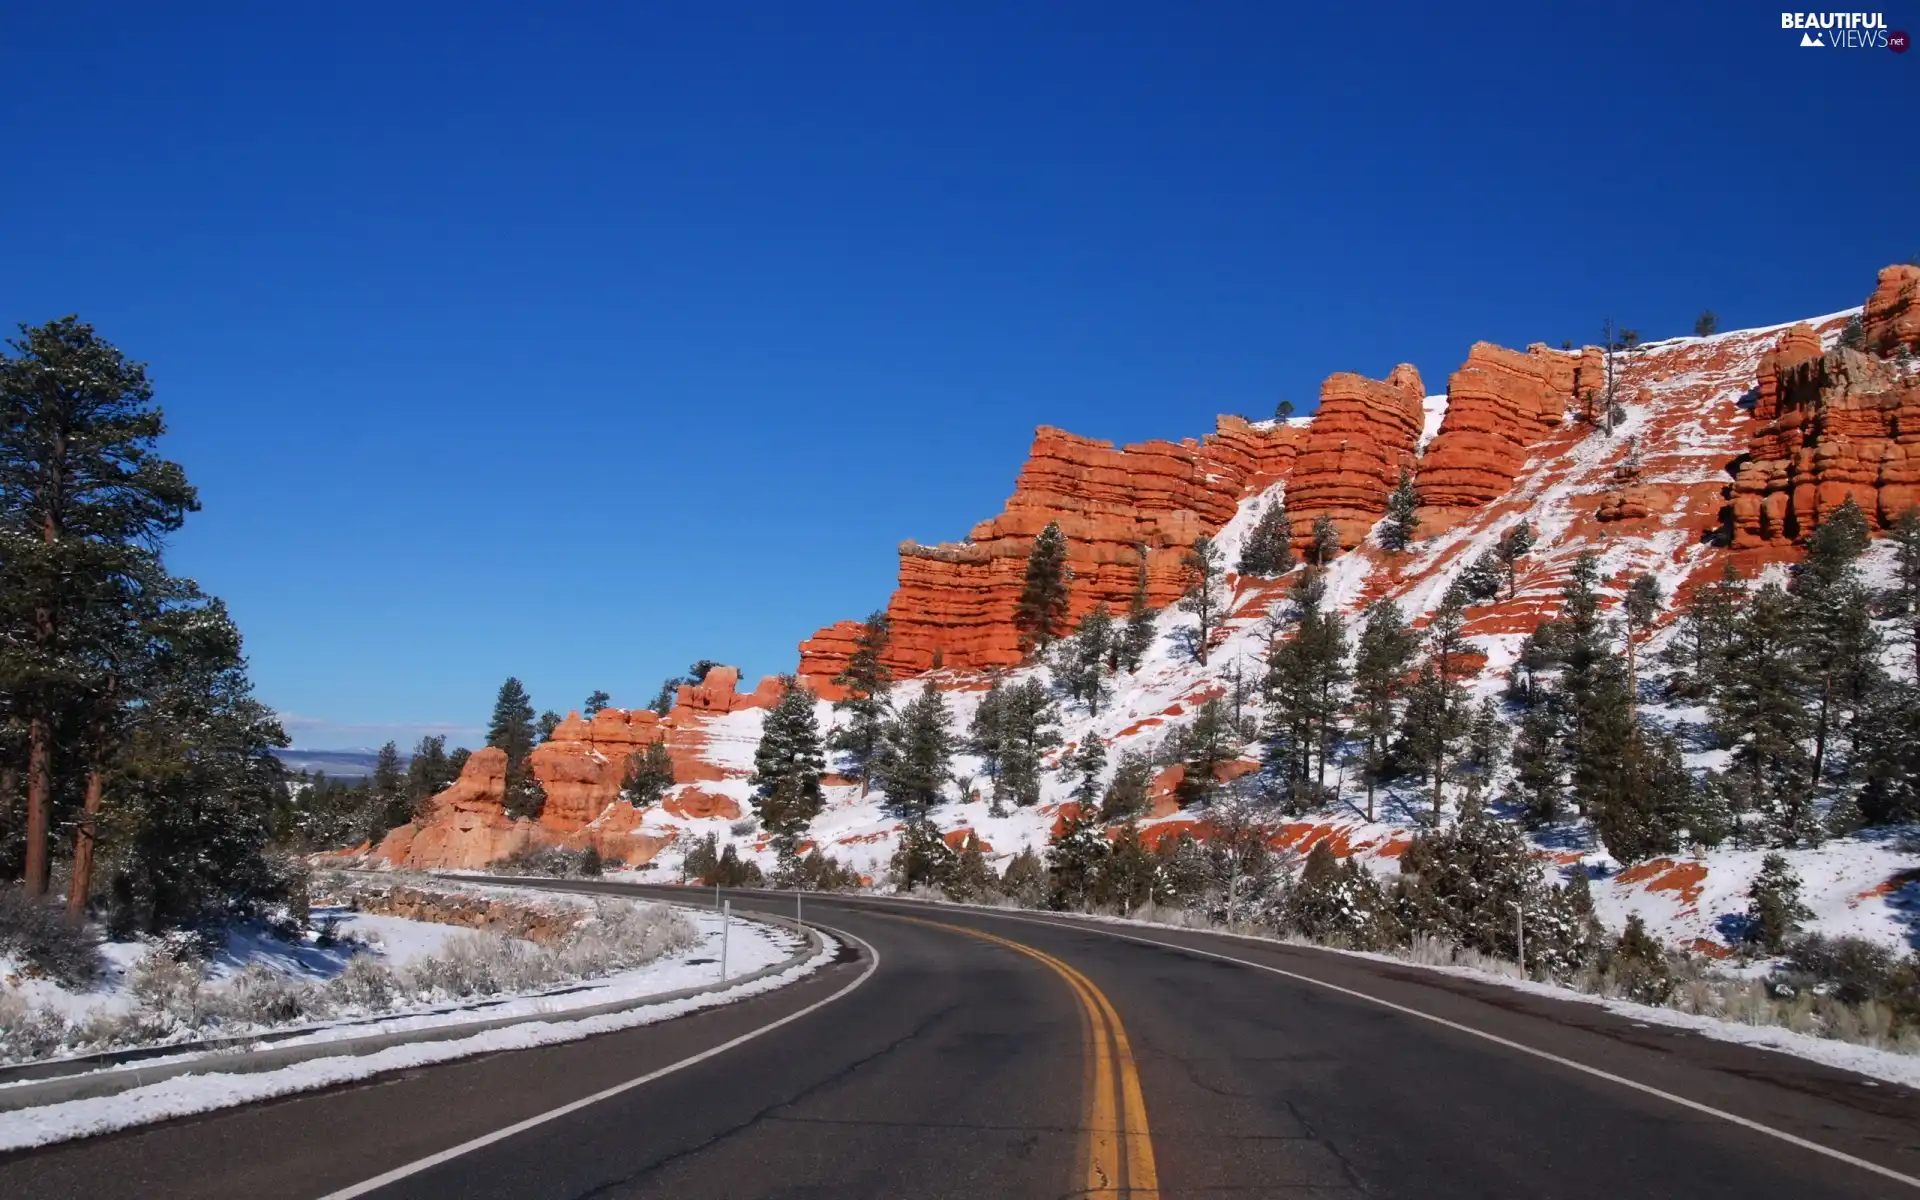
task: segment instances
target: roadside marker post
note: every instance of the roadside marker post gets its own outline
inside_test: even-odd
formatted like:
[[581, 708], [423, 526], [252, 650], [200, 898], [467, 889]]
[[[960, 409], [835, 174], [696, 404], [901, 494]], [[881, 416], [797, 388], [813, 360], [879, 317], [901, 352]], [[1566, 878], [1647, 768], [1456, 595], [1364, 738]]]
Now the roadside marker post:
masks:
[[723, 983], [728, 977], [728, 943], [730, 924], [730, 900], [723, 905], [722, 942], [720, 957], [720, 975]]

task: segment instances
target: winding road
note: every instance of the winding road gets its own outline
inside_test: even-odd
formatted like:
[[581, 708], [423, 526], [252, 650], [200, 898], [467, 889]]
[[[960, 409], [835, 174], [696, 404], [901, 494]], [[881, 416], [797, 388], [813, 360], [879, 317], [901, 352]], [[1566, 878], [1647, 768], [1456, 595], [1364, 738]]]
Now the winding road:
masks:
[[[768, 1198], [1119, 1197], [1796, 1197], [1920, 1197], [1920, 1093], [1766, 1052], [1614, 1016], [1598, 1008], [1391, 964], [1240, 939], [1045, 916], [810, 894], [805, 917], [843, 940], [841, 961], [785, 989], [649, 1027], [397, 1073], [351, 1085], [0, 1158], [0, 1195], [11, 1197], [655, 1197], [693, 1200]], [[792, 895], [731, 893], [735, 906], [791, 916]], [[559, 887], [694, 899], [685, 889], [571, 882]]]

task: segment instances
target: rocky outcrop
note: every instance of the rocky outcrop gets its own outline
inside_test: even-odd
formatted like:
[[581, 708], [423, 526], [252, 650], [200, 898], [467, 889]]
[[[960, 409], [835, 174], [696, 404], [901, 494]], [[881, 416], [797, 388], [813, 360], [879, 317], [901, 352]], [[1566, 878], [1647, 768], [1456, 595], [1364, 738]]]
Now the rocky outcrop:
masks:
[[[751, 693], [737, 692], [738, 670], [716, 666], [701, 683], [682, 685], [672, 714], [664, 718], [649, 710], [602, 709], [589, 721], [572, 712], [530, 756], [530, 768], [547, 795], [539, 820], [517, 820], [505, 814], [506, 762], [504, 752], [490, 747], [473, 752], [455, 783], [435, 797], [425, 818], [393, 830], [370, 853], [390, 865], [421, 868], [473, 868], [529, 850], [555, 846], [577, 849], [592, 846], [603, 858], [636, 865], [650, 860], [671, 836], [640, 829], [647, 814], [619, 798], [629, 759], [655, 741], [664, 742], [673, 761], [676, 785], [716, 781], [744, 774], [712, 763], [703, 752], [708, 744], [707, 724], [717, 717], [748, 708], [772, 706], [781, 692], [778, 679], [766, 679]], [[686, 787], [670, 792], [661, 805], [662, 813], [679, 819], [739, 818], [741, 808], [731, 797]]]
[[1884, 268], [1879, 272], [1877, 288], [1864, 305], [1863, 318], [1866, 346], [1881, 354], [1892, 354], [1902, 345], [1920, 351], [1920, 266], [1901, 264]]
[[1449, 378], [1447, 408], [1438, 434], [1423, 452], [1417, 482], [1425, 505], [1440, 510], [1476, 508], [1506, 494], [1535, 444], [1559, 425], [1583, 384], [1596, 387], [1586, 355], [1534, 345], [1524, 353], [1483, 342], [1474, 344], [1464, 365]]
[[1400, 364], [1384, 382], [1349, 373], [1334, 374], [1323, 383], [1319, 405], [1289, 477], [1287, 495], [1297, 547], [1304, 549], [1310, 542], [1313, 523], [1323, 515], [1331, 518], [1344, 548], [1356, 546], [1385, 512], [1387, 496], [1403, 468], [1411, 470], [1424, 422], [1424, 388], [1417, 370], [1411, 364]]
[[[1201, 441], [1149, 442], [1122, 447], [1042, 426], [1002, 514], [975, 527], [966, 542], [933, 546], [901, 544], [899, 586], [886, 609], [893, 625], [888, 665], [903, 675], [941, 667], [975, 669], [1016, 664], [1021, 658], [1013, 617], [1033, 539], [1051, 522], [1058, 522], [1067, 539], [1074, 620], [1101, 601], [1120, 611], [1132, 600], [1144, 554], [1150, 602], [1162, 606], [1180, 595], [1183, 555], [1198, 537], [1213, 532], [1231, 518], [1241, 497], [1286, 477], [1307, 434], [1299, 425], [1258, 423], [1223, 415], [1216, 432]], [[820, 630], [800, 644], [800, 675], [825, 697], [837, 696], [830, 679], [844, 667], [861, 624], [843, 621]]]
[[1636, 485], [1604, 493], [1594, 515], [1596, 520], [1603, 523], [1650, 518], [1668, 511], [1673, 502], [1673, 497], [1667, 489], [1654, 485]]
[[1761, 363], [1749, 454], [1735, 464], [1732, 511], [1735, 546], [1746, 547], [1799, 540], [1812, 530], [1826, 512], [1853, 498], [1876, 530], [1890, 526], [1902, 512], [1920, 502], [1920, 379], [1873, 355], [1840, 346], [1822, 355], [1812, 328], [1801, 324], [1788, 330]]

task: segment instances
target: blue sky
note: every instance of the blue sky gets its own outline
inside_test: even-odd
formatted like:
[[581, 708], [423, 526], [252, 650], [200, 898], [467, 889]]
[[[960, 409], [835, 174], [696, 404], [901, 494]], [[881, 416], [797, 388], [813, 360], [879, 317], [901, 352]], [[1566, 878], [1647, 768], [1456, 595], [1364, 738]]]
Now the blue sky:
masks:
[[[372, 744], [441, 727], [470, 742], [504, 676], [521, 675], [540, 707], [571, 708], [596, 687], [631, 705], [699, 656], [739, 663], [750, 676], [792, 668], [798, 638], [885, 602], [900, 539], [953, 540], [999, 509], [1037, 423], [1122, 441], [1203, 434], [1219, 411], [1265, 415], [1284, 396], [1307, 408], [1325, 374], [1415, 362], [1436, 391], [1473, 341], [1591, 340], [1607, 313], [1649, 337], [1685, 332], [1704, 306], [1732, 328], [1858, 304], [1880, 265], [1920, 253], [1920, 164], [1906, 132], [1920, 92], [1920, 54], [1807, 49], [1753, 5], [1448, 7], [975, 3], [791, 4], [456, 5], [10, 6], [1, 19], [1, 322], [79, 313], [151, 368], [172, 429], [167, 442], [206, 504], [172, 545], [173, 564], [229, 600], [246, 633], [257, 684], [305, 746]], [[1887, 23], [1920, 28], [1920, 6]]]

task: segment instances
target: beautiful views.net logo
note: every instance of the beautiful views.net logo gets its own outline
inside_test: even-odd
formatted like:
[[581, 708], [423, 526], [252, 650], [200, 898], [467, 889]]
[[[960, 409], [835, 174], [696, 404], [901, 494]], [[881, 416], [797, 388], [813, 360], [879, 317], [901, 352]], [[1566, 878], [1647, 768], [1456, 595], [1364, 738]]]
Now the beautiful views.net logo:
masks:
[[1889, 31], [1883, 13], [1839, 12], [1818, 13], [1798, 12], [1782, 12], [1781, 28], [1801, 32], [1800, 46], [1811, 48], [1890, 49], [1902, 54], [1909, 46], [1909, 36], [1903, 31]]

